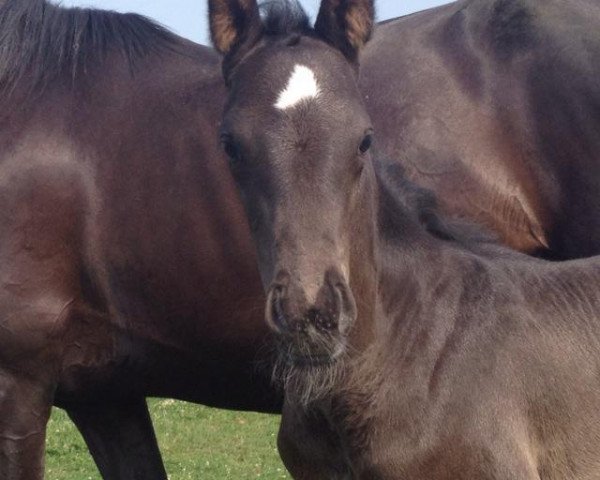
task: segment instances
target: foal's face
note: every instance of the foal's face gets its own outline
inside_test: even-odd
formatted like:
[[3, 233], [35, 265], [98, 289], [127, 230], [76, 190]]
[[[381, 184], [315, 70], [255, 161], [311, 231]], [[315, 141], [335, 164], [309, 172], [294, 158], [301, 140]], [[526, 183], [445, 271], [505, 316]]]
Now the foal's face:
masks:
[[[294, 2], [273, 2], [263, 24], [256, 0], [208, 0], [212, 43], [224, 56], [224, 69], [231, 89], [222, 127], [222, 141], [245, 205], [258, 252], [260, 273], [267, 292], [266, 320], [281, 338], [289, 362], [296, 365], [328, 364], [343, 352], [348, 331], [355, 319], [357, 308], [351, 291], [350, 252], [356, 250], [353, 241], [354, 224], [363, 226], [364, 199], [371, 184], [365, 180], [371, 139], [370, 122], [358, 91], [353, 67], [360, 50], [370, 37], [374, 21], [374, 0], [322, 0], [314, 29], [309, 34], [306, 18], [294, 11]], [[291, 31], [308, 33], [302, 36]]]
[[261, 276], [267, 292], [266, 319], [284, 343], [291, 362], [302, 365], [332, 362], [344, 350], [345, 338], [356, 316], [356, 307], [350, 287], [349, 255], [353, 239], [353, 226], [360, 223], [360, 205], [365, 193], [364, 165], [368, 162], [372, 131], [370, 122], [357, 88], [355, 70], [339, 51], [315, 38], [294, 36], [270, 40], [258, 48], [240, 63], [230, 77], [230, 95], [222, 126], [222, 142], [230, 160], [231, 170], [241, 193], [257, 247]]

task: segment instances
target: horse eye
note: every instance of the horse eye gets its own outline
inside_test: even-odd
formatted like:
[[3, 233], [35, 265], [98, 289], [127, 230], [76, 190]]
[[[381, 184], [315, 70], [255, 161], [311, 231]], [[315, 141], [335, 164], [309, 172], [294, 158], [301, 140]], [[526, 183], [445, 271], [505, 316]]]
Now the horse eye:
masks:
[[230, 134], [222, 134], [220, 139], [222, 147], [224, 151], [229, 158], [230, 159], [235, 161], [239, 160], [239, 149], [236, 143], [233, 138]]
[[367, 134], [362, 141], [359, 147], [359, 150], [361, 154], [365, 154], [371, 147], [373, 139], [373, 138], [372, 134]]

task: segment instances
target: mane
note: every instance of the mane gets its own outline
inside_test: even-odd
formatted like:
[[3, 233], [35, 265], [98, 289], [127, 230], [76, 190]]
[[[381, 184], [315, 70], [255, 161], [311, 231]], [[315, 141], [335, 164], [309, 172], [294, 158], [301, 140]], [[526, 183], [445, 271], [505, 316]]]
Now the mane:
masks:
[[392, 238], [401, 236], [403, 227], [407, 218], [421, 225], [424, 230], [434, 237], [443, 240], [458, 243], [467, 248], [482, 244], [498, 243], [496, 236], [487, 231], [483, 227], [466, 221], [447, 218], [440, 212], [437, 199], [434, 193], [411, 182], [406, 178], [403, 167], [396, 162], [376, 160], [374, 166], [379, 185], [383, 191], [381, 202], [380, 223], [385, 226], [386, 232]]
[[90, 67], [101, 64], [109, 51], [119, 51], [132, 68], [135, 61], [151, 52], [176, 44], [178, 37], [145, 17], [135, 14], [123, 14], [110, 11], [76, 8], [64, 8], [51, 4], [45, 0], [6, 0], [0, 3], [0, 96], [4, 101], [11, 96], [17, 88], [25, 90], [26, 95], [39, 94], [54, 82], [66, 77], [73, 82]]
[[264, 29], [265, 35], [275, 36], [297, 34], [305, 34], [311, 31], [309, 18], [302, 6], [297, 0], [268, 0], [261, 3], [260, 8]]

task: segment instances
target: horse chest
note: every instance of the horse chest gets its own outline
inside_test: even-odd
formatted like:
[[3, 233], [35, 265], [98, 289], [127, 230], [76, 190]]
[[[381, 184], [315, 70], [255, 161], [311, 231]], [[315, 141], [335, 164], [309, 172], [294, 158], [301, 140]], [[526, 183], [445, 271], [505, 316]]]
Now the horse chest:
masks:
[[339, 450], [343, 452], [342, 457], [350, 479], [365, 480], [385, 480], [416, 479], [457, 480], [465, 472], [473, 478], [494, 478], [491, 465], [497, 460], [486, 457], [488, 449], [483, 438], [469, 445], [462, 441], [470, 436], [460, 428], [451, 427], [443, 421], [443, 406], [412, 395], [400, 398], [388, 392], [378, 392], [379, 396], [346, 395], [343, 401], [334, 402], [333, 407], [327, 414], [332, 429], [336, 432]]

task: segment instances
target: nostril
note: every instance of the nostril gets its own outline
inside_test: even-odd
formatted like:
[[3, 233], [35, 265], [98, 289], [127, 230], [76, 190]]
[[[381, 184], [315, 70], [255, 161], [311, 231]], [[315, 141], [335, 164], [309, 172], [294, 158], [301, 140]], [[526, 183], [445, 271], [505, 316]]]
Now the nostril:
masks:
[[340, 329], [343, 330], [347, 328], [349, 324], [349, 322], [343, 319], [350, 320], [356, 317], [357, 311], [353, 296], [347, 285], [343, 282], [337, 282], [333, 283], [332, 288], [336, 313], [336, 318], [340, 323]]
[[335, 299], [335, 305], [336, 315], [340, 316], [345, 307], [345, 289], [344, 285], [340, 283], [336, 283], [333, 287], [333, 291]]
[[285, 330], [286, 326], [285, 313], [284, 314], [283, 300], [285, 292], [285, 287], [281, 286], [276, 286], [272, 288], [270, 295], [271, 296], [270, 307], [270, 319], [273, 326], [277, 329], [281, 330]]

